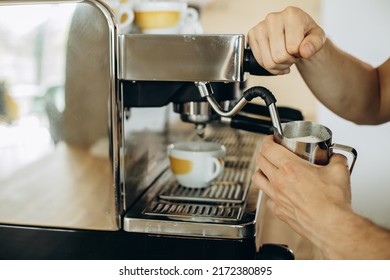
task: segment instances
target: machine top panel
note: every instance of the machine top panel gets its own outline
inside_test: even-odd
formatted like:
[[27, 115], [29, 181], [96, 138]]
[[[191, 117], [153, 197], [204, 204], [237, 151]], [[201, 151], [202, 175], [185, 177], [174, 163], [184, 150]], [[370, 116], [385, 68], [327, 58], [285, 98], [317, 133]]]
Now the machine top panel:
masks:
[[230, 35], [226, 34], [218, 35], [160, 35], [128, 34], [119, 36], [119, 79], [134, 81], [199, 81], [224, 82], [235, 82], [243, 80], [243, 60], [245, 44], [245, 35]]

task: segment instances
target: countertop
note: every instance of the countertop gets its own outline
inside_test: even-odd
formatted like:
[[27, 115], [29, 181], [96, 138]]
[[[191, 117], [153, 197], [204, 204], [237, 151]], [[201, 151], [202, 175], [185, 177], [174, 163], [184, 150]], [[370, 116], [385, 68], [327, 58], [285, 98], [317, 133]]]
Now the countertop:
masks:
[[0, 223], [5, 224], [58, 227], [65, 228], [79, 228], [102, 230], [116, 230], [114, 191], [112, 184], [111, 165], [107, 157], [95, 156], [87, 149], [60, 144], [53, 152], [34, 163], [17, 171], [7, 178], [0, 181]]

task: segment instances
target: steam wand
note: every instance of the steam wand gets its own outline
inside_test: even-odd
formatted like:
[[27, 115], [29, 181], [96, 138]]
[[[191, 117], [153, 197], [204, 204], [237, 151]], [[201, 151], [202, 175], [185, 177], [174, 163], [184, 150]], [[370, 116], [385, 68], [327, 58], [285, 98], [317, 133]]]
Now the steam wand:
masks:
[[245, 91], [240, 99], [230, 111], [225, 111], [219, 106], [218, 102], [214, 99], [213, 94], [214, 94], [211, 86], [209, 82], [195, 82], [195, 86], [196, 85], [202, 97], [206, 97], [209, 103], [216, 113], [223, 117], [231, 117], [235, 115], [249, 102], [254, 98], [258, 97], [262, 98], [265, 102], [269, 110], [273, 126], [277, 130], [280, 135], [283, 135], [278, 112], [275, 105], [276, 100], [273, 94], [267, 88], [259, 86], [253, 87]]

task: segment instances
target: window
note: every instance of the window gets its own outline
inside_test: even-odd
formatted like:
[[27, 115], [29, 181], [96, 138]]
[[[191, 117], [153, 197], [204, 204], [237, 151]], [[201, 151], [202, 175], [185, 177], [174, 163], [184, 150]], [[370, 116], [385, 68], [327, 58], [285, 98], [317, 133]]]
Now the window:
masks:
[[14, 6], [0, 6], [0, 148], [0, 178], [29, 163], [36, 160], [52, 150], [56, 142], [55, 123], [59, 121], [55, 113], [60, 114], [64, 107], [63, 87], [65, 74], [66, 50], [68, 31], [75, 5], [71, 4], [58, 5], [54, 4]]

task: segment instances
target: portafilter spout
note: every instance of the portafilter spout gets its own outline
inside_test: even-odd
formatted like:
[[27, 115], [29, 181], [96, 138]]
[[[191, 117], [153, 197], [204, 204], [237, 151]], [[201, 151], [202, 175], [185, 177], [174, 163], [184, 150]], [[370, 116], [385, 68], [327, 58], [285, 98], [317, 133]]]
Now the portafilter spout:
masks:
[[283, 135], [280, 119], [275, 103], [276, 103], [276, 99], [270, 90], [264, 87], [260, 86], [256, 86], [246, 90], [243, 95], [235, 105], [228, 111], [223, 110], [213, 96], [213, 91], [211, 86], [209, 82], [195, 82], [195, 86], [196, 85], [202, 97], [206, 97], [207, 100], [211, 106], [217, 114], [223, 117], [231, 117], [235, 115], [249, 102], [254, 98], [259, 97], [264, 100], [269, 111], [273, 126], [277, 130], [280, 135]]

